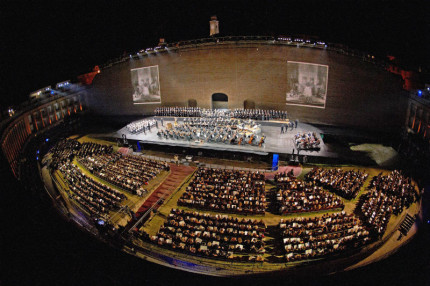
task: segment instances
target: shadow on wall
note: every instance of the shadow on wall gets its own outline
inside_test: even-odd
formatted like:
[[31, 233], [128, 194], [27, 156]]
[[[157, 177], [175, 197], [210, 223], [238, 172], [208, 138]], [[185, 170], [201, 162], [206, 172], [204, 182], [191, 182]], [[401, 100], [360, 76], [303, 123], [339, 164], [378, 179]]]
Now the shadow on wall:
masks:
[[193, 99], [189, 99], [188, 102], [188, 107], [197, 107], [197, 100]]
[[252, 100], [248, 100], [248, 99], [244, 101], [244, 109], [255, 109], [255, 102]]

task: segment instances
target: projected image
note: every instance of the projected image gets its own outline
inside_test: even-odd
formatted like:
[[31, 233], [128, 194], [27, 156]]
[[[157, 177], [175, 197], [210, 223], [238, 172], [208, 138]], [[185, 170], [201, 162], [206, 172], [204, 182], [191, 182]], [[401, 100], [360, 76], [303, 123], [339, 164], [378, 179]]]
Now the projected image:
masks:
[[134, 69], [131, 69], [131, 79], [134, 91], [133, 96], [133, 104], [148, 104], [161, 103], [160, 87], [159, 80], [159, 73], [158, 66], [149, 66], [151, 67], [146, 67]]
[[286, 104], [320, 108], [325, 108], [327, 90], [328, 74], [328, 66], [308, 63], [296, 62], [287, 61], [287, 72], [288, 78], [286, 98]]

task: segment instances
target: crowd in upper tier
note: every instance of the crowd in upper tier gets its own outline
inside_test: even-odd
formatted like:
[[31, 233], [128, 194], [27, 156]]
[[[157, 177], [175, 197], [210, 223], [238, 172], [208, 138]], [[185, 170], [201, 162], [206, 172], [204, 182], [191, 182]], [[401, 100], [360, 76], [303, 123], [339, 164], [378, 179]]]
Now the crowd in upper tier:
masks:
[[89, 142], [84, 142], [86, 143], [82, 143], [79, 149], [76, 154], [76, 155], [80, 157], [93, 156], [105, 154], [109, 154], [113, 152], [113, 146], [111, 145], [107, 145]]
[[358, 170], [327, 169], [315, 167], [305, 176], [307, 180], [312, 181], [335, 193], [340, 196], [349, 200], [355, 198], [363, 185], [364, 181], [368, 178], [368, 174]]
[[50, 153], [52, 154], [51, 158], [50, 167], [54, 169], [56, 169], [62, 164], [68, 161], [69, 160], [73, 159], [74, 153], [75, 152], [80, 149], [81, 143], [76, 140], [72, 139], [64, 139], [60, 141], [52, 148], [51, 147]]
[[231, 170], [217, 169], [199, 168], [196, 173], [194, 178], [187, 188], [185, 192], [178, 201], [178, 205], [182, 205], [192, 207], [222, 212], [227, 212], [245, 214], [264, 214], [266, 205], [265, 188], [264, 174], [257, 172], [235, 171]]
[[79, 160], [87, 169], [95, 175], [133, 194], [141, 195], [147, 192], [145, 185], [163, 170], [168, 170], [169, 166], [167, 163], [150, 160], [138, 155], [123, 155], [119, 153], [112, 154], [107, 154], [96, 156], [91, 156], [85, 157]]
[[94, 155], [107, 154], [112, 153], [114, 147], [95, 143], [88, 142], [82, 143], [74, 139], [63, 139], [56, 144], [49, 152], [52, 154], [51, 159], [50, 166], [55, 169], [60, 165], [68, 160], [72, 160], [75, 155], [82, 157]]
[[71, 198], [75, 200], [93, 217], [104, 217], [111, 210], [117, 210], [121, 207], [121, 202], [127, 199], [125, 195], [105, 185], [98, 182], [87, 176], [75, 165], [69, 162], [64, 162], [59, 167], [59, 169], [68, 183], [71, 194]]
[[401, 213], [405, 207], [407, 208], [418, 199], [418, 193], [410, 178], [403, 176], [399, 171], [395, 170], [388, 175], [384, 176], [381, 173], [373, 178], [369, 188], [369, 192], [365, 194], [360, 209], [365, 223], [372, 228], [375, 233], [379, 235], [383, 235], [387, 227], [391, 214], [397, 215]]
[[297, 149], [301, 150], [318, 149], [320, 146], [320, 140], [317, 136], [315, 132], [307, 131], [309, 132], [300, 133], [300, 132], [295, 135], [294, 134], [294, 139], [293, 139]]
[[308, 218], [302, 217], [289, 220], [281, 220], [279, 226], [284, 247], [286, 254], [286, 260], [288, 262], [321, 257], [362, 246], [370, 241], [369, 233], [361, 224], [360, 220], [352, 214], [347, 214], [343, 211], [335, 214], [325, 214], [321, 217]]
[[155, 126], [159, 127], [158, 126], [158, 124], [157, 120], [153, 119], [150, 119], [146, 120], [141, 120], [133, 122], [127, 125], [126, 127], [129, 132], [133, 134], [137, 134], [139, 133], [148, 131]]
[[333, 209], [344, 208], [344, 204], [338, 197], [323, 190], [321, 187], [317, 186], [312, 182], [307, 182], [299, 180], [290, 174], [284, 173], [279, 173], [275, 175], [275, 182], [277, 183], [278, 189], [276, 196], [276, 206], [280, 213], [283, 214], [319, 211]]
[[266, 228], [264, 222], [251, 219], [241, 219], [235, 218], [225, 215], [212, 215], [205, 213], [194, 212], [177, 209], [172, 209], [163, 226], [161, 226], [157, 234], [150, 237], [151, 242], [176, 250], [180, 250], [193, 255], [198, 255], [212, 258], [231, 259], [235, 259], [234, 253], [249, 253], [256, 254], [255, 261], [263, 261], [262, 255], [265, 251], [263, 239]]

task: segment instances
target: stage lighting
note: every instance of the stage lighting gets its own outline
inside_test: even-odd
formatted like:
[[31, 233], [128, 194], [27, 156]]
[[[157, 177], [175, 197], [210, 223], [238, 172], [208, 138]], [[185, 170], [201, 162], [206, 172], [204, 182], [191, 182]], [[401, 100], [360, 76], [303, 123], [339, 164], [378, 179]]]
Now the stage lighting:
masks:
[[48, 142], [49, 142], [49, 138], [46, 138], [45, 141]]
[[422, 91], [420, 90], [419, 89], [417, 93], [420, 98], [422, 95]]

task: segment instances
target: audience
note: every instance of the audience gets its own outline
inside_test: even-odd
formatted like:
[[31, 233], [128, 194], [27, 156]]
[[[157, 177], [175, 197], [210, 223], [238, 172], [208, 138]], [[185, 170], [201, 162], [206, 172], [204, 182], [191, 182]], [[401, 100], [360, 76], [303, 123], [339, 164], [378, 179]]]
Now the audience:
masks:
[[50, 153], [52, 154], [51, 159], [50, 167], [56, 169], [60, 165], [68, 160], [72, 160], [75, 155], [77, 156], [84, 157], [93, 155], [108, 154], [112, 153], [113, 147], [111, 146], [94, 143], [89, 142], [81, 143], [75, 139], [63, 139], [56, 144], [52, 149], [51, 147]]
[[105, 145], [96, 143], [88, 142], [84, 142], [86, 143], [82, 143], [80, 148], [77, 152], [76, 155], [80, 157], [94, 156], [97, 155], [105, 154], [109, 154], [113, 152], [113, 146], [111, 145]]
[[178, 201], [178, 205], [186, 206], [222, 212], [227, 212], [245, 214], [264, 214], [266, 206], [264, 174], [257, 172], [234, 171], [230, 170], [216, 169], [199, 168], [196, 173], [194, 178], [187, 188], [185, 192]]
[[306, 175], [306, 179], [324, 187], [329, 190], [346, 199], [350, 200], [355, 198], [363, 185], [364, 181], [368, 178], [368, 174], [357, 170], [328, 169], [319, 168], [315, 167]]
[[325, 214], [321, 217], [307, 218], [302, 217], [289, 220], [285, 220], [281, 219], [279, 226], [284, 247], [286, 254], [286, 258], [287, 262], [323, 257], [332, 254], [362, 246], [370, 241], [369, 233], [361, 224], [360, 220], [351, 214], [347, 214], [343, 211], [335, 214]]
[[76, 140], [72, 139], [64, 139], [60, 141], [52, 148], [51, 147], [50, 153], [52, 154], [51, 158], [50, 167], [54, 169], [58, 169], [57, 168], [64, 163], [73, 159], [74, 153], [78, 151], [81, 146], [80, 142]]
[[[391, 214], [398, 215], [418, 199], [417, 189], [410, 179], [396, 170], [385, 176], [381, 173], [373, 178], [370, 184], [368, 193], [363, 195], [357, 207], [362, 219], [342, 212], [310, 218], [300, 217], [287, 220], [281, 219], [279, 226], [287, 262], [324, 257], [350, 249], [358, 248], [370, 242], [372, 238], [380, 237], [385, 233]], [[94, 175], [133, 194], [142, 195], [146, 192], [145, 185], [163, 170], [170, 170], [167, 163], [148, 160], [142, 156], [113, 153], [113, 147], [94, 143], [80, 143], [72, 138], [60, 141], [51, 151], [51, 167], [59, 170], [67, 181], [70, 197], [75, 201], [94, 218], [109, 218], [109, 212], [119, 210], [123, 201], [128, 200], [124, 194], [87, 176], [71, 161], [75, 158]], [[266, 251], [264, 241], [266, 226], [262, 220], [240, 219], [225, 215], [213, 215], [173, 208], [166, 221], [155, 235], [147, 238], [158, 245], [190, 254], [206, 257], [243, 261], [242, 254], [254, 254], [247, 260], [264, 261], [263, 255]], [[199, 168], [195, 173], [194, 177], [178, 201], [178, 205], [218, 212], [234, 213], [248, 215], [264, 215], [266, 210], [265, 183], [265, 175], [258, 172], [219, 169]], [[335, 195], [323, 190], [323, 187], [349, 200], [355, 198], [369, 175], [359, 170], [325, 169], [315, 167], [305, 176], [306, 181], [299, 180], [291, 173], [276, 173], [274, 179], [277, 186], [275, 205], [280, 214], [320, 211], [345, 208], [342, 200]], [[196, 128], [202, 128], [221, 125], [225, 128], [243, 128], [239, 119], [213, 118], [185, 119], [182, 132]], [[160, 109], [159, 112], [206, 112], [200, 109]], [[301, 140], [312, 142], [311, 136], [307, 132]], [[249, 112], [234, 110], [240, 114], [251, 114], [256, 111]], [[139, 126], [135, 125], [132, 132], [139, 132]]]
[[385, 177], [381, 173], [373, 178], [369, 187], [370, 189], [368, 193], [364, 195], [361, 205], [359, 208], [363, 217], [362, 220], [374, 231], [376, 235], [381, 236], [385, 233], [391, 214], [397, 215], [401, 213], [405, 207], [407, 208], [418, 199], [418, 193], [416, 188], [412, 183], [411, 179], [402, 175], [399, 171], [395, 170]]
[[278, 186], [278, 190], [276, 194], [276, 205], [279, 211], [279, 213], [284, 214], [304, 212], [310, 212], [327, 210], [340, 208], [343, 209], [345, 204], [336, 196], [325, 191], [323, 191], [321, 187], [316, 186], [311, 182], [307, 182], [296, 179], [292, 174], [279, 173], [275, 175], [275, 181]]
[[146, 159], [142, 156], [136, 155], [122, 155], [119, 153], [108, 154], [83, 158], [78, 161], [95, 175], [133, 194], [136, 194], [140, 196], [148, 191], [143, 187], [158, 174], [163, 170], [168, 170], [169, 166], [167, 163], [154, 161]]
[[212, 215], [205, 213], [186, 211], [179, 209], [172, 209], [164, 225], [160, 227], [158, 233], [150, 238], [153, 243], [191, 254], [213, 258], [230, 259], [228, 260], [237, 259], [233, 254], [240, 253], [246, 253], [261, 254], [253, 258], [257, 261], [264, 261], [262, 255], [265, 251], [263, 239], [266, 228], [264, 222], [250, 219], [241, 219], [235, 218], [225, 215]]
[[71, 198], [76, 200], [92, 217], [104, 217], [111, 211], [117, 210], [121, 207], [121, 202], [127, 199], [125, 195], [103, 184], [97, 182], [87, 176], [75, 165], [69, 162], [65, 162], [59, 166], [59, 170], [63, 175], [67, 181], [71, 193]]

